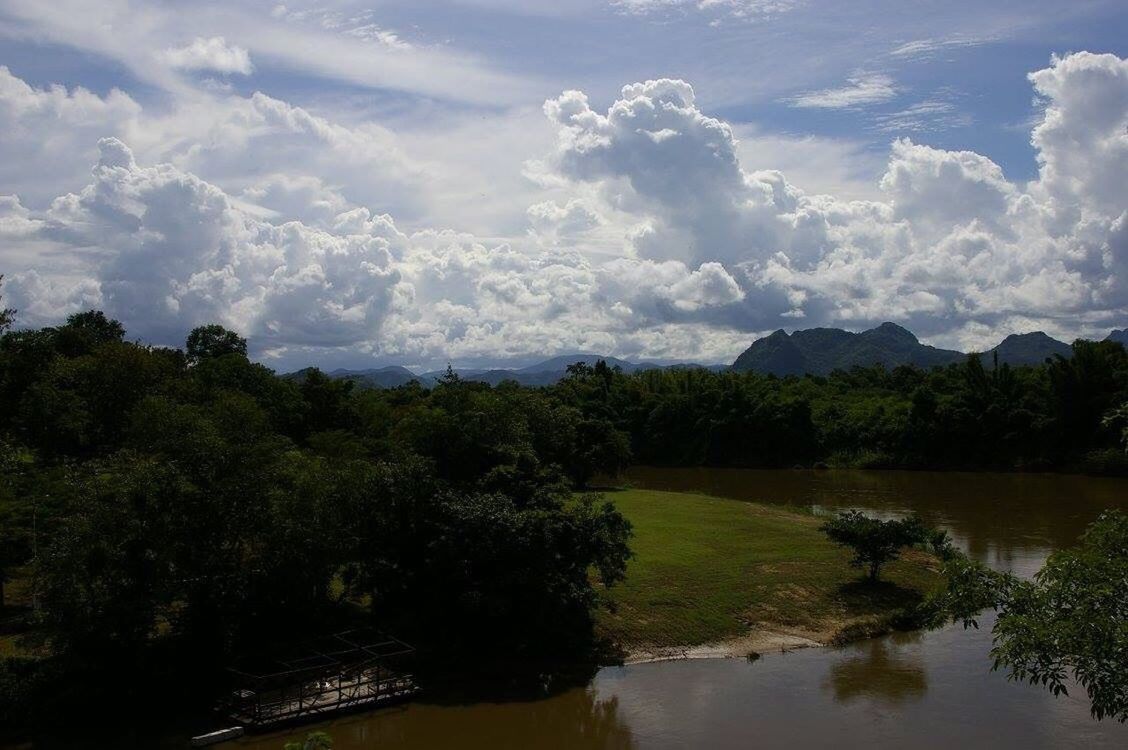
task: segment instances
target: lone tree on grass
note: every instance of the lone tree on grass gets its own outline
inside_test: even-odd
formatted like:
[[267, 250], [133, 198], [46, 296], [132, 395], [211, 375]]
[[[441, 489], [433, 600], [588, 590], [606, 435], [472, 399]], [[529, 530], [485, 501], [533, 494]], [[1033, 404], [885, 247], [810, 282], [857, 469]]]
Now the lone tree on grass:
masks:
[[851, 566], [867, 569], [868, 580], [877, 581], [881, 566], [898, 558], [903, 548], [928, 541], [930, 536], [928, 527], [916, 517], [885, 521], [868, 517], [857, 511], [846, 511], [820, 527], [830, 540], [853, 550], [855, 556], [851, 561]]

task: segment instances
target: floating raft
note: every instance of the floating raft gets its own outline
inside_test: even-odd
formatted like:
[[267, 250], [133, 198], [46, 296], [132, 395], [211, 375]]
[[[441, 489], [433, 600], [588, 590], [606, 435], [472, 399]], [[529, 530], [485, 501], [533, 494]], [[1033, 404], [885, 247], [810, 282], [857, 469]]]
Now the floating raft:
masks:
[[415, 650], [404, 642], [374, 630], [355, 630], [326, 637], [287, 649], [283, 655], [252, 660], [229, 670], [234, 679], [235, 688], [220, 709], [225, 716], [252, 731], [262, 731], [280, 724], [310, 720], [345, 710], [388, 705], [409, 699], [420, 691], [409, 666]]

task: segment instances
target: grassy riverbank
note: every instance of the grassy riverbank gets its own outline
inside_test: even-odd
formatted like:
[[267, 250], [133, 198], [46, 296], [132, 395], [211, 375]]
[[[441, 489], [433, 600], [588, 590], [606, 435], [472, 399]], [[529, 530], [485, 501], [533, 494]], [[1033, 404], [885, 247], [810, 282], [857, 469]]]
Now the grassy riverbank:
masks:
[[819, 530], [821, 519], [768, 506], [686, 493], [626, 490], [606, 494], [634, 526], [634, 557], [629, 564], [626, 580], [609, 592], [616, 609], [600, 615], [599, 630], [626, 650], [632, 659], [672, 656], [711, 643], [716, 649], [697, 653], [734, 653], [845, 640], [861, 634], [885, 631], [939, 582], [936, 559], [922, 552], [910, 551], [883, 571], [882, 581], [875, 585], [861, 581], [859, 571], [848, 566], [850, 553], [831, 544]]

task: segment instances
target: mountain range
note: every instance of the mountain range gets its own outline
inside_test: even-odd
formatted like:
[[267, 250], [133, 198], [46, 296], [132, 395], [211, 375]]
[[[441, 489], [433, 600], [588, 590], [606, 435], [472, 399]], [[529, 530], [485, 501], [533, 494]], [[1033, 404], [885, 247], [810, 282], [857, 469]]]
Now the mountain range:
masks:
[[[740, 371], [754, 371], [782, 376], [807, 374], [826, 375], [836, 369], [847, 370], [855, 366], [884, 365], [887, 369], [903, 365], [913, 365], [926, 369], [962, 361], [968, 356], [964, 352], [937, 348], [923, 344], [909, 330], [887, 321], [875, 328], [857, 333], [831, 328], [819, 328], [796, 331], [790, 334], [780, 330], [756, 341], [734, 361], [733, 369]], [[1039, 364], [1054, 355], [1071, 356], [1071, 346], [1041, 332], [1009, 335], [997, 346], [981, 354], [988, 363], [996, 361], [1014, 366]]]
[[[592, 366], [602, 359], [612, 368], [619, 367], [625, 374], [652, 369], [676, 369], [700, 367], [716, 371], [727, 369], [725, 365], [700, 365], [692, 363], [663, 364], [651, 362], [636, 363], [614, 357], [589, 353], [578, 353], [558, 356], [522, 368], [510, 369], [499, 368], [491, 369], [453, 368], [454, 373], [465, 380], [487, 383], [494, 386], [506, 380], [513, 381], [526, 386], [542, 386], [554, 384], [566, 375], [567, 367], [580, 361]], [[431, 387], [445, 374], [445, 370], [429, 371], [417, 374], [402, 366], [388, 366], [374, 369], [337, 369], [327, 373], [331, 378], [354, 381], [361, 388], [392, 388], [404, 385], [414, 380], [426, 387]], [[302, 380], [312, 367], [283, 375], [287, 379]]]
[[[969, 355], [959, 351], [923, 345], [912, 332], [894, 323], [886, 322], [872, 329], [856, 333], [837, 328], [816, 328], [786, 333], [782, 329], [757, 340], [735, 360], [731, 368], [736, 371], [753, 371], [780, 376], [809, 374], [826, 375], [834, 370], [879, 364], [889, 368], [910, 364], [925, 369], [963, 361]], [[554, 384], [564, 376], [569, 365], [579, 362], [593, 365], [601, 359], [627, 373], [645, 370], [701, 367], [715, 371], [729, 369], [723, 365], [638, 363], [588, 352], [557, 356], [525, 367], [513, 369], [481, 369], [455, 368], [454, 372], [463, 379], [496, 385], [508, 379], [530, 387]], [[1055, 355], [1071, 356], [1071, 346], [1040, 331], [1008, 336], [994, 348], [981, 353], [987, 365], [996, 360], [1013, 366], [1036, 365]], [[361, 388], [393, 388], [415, 381], [426, 387], [433, 386], [446, 370], [415, 373], [401, 365], [370, 369], [338, 369], [327, 373], [330, 377], [354, 381]], [[1128, 346], [1128, 329], [1113, 330], [1106, 339]], [[284, 375], [291, 379], [303, 379], [308, 369]]]
[[962, 360], [965, 355], [957, 351], [940, 349], [924, 345], [909, 331], [888, 321], [873, 329], [857, 333], [831, 328], [813, 328], [788, 334], [781, 329], [756, 341], [736, 359], [732, 368], [738, 371], [754, 371], [779, 375], [828, 374], [835, 369], [849, 369], [854, 366], [881, 364], [889, 368], [904, 364], [911, 364], [925, 369]]

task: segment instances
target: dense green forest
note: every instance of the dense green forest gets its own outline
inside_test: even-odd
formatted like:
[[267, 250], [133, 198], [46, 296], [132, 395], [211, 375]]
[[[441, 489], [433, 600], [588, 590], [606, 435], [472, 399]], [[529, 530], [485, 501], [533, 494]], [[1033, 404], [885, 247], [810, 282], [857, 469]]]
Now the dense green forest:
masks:
[[0, 511], [3, 539], [0, 573], [8, 593], [3, 635], [9, 656], [0, 665], [0, 720], [57, 714], [60, 704], [95, 706], [111, 697], [121, 705], [169, 690], [208, 696], [196, 686], [234, 654], [359, 623], [374, 623], [450, 659], [501, 654], [510, 659], [548, 653], [563, 658], [587, 647], [600, 588], [621, 579], [629, 552], [630, 526], [608, 502], [576, 493], [595, 472], [614, 472], [629, 456], [623, 435], [540, 391], [470, 385], [453, 376], [429, 391], [354, 392], [351, 385], [314, 374], [297, 385], [246, 359], [246, 341], [216, 325], [193, 330], [183, 351], [129, 343], [121, 324], [89, 311], [56, 328], [7, 332], [0, 340]]
[[761, 467], [830, 466], [869, 468], [1051, 470], [1121, 473], [1128, 469], [1122, 444], [1123, 406], [1128, 400], [1128, 355], [1120, 343], [1077, 340], [1069, 358], [1057, 356], [1039, 366], [1010, 367], [972, 355], [962, 362], [926, 370], [906, 365], [890, 370], [878, 366], [835, 371], [828, 376], [783, 377], [746, 372], [681, 369], [651, 370], [625, 375], [603, 366], [573, 365], [567, 378], [548, 390], [556, 401], [578, 408], [588, 419], [605, 419], [629, 436], [633, 462], [645, 464]]
[[592, 618], [604, 588], [622, 579], [629, 556], [630, 526], [611, 504], [583, 491], [596, 480], [634, 463], [791, 467], [823, 464], [878, 467], [1123, 470], [1128, 357], [1119, 343], [1077, 341], [1072, 356], [1034, 367], [995, 366], [976, 358], [927, 372], [911, 367], [867, 368], [803, 378], [687, 369], [622, 373], [601, 363], [573, 365], [562, 382], [543, 388], [472, 383], [451, 372], [432, 388], [363, 389], [313, 370], [293, 381], [247, 359], [244, 339], [218, 326], [197, 327], [180, 350], [129, 342], [122, 325], [93, 310], [72, 316], [61, 327], [3, 332], [0, 338], [0, 573], [5, 649], [0, 667], [0, 718], [50, 713], [61, 701], [91, 702], [90, 685], [117, 696], [205, 677], [236, 653], [354, 622], [374, 623], [447, 655], [562, 656], [591, 648]]

